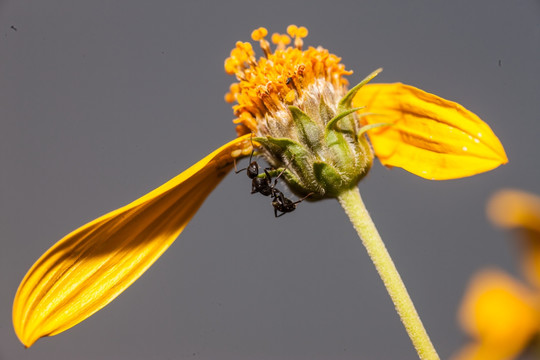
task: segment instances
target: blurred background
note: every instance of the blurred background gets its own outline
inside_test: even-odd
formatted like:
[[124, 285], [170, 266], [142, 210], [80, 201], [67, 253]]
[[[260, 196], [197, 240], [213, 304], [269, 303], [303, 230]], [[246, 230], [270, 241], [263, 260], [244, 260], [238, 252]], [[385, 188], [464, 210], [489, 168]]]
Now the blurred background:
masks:
[[243, 174], [229, 175], [209, 198], [177, 241], [151, 269], [106, 308], [65, 333], [39, 341], [26, 351], [14, 334], [11, 323], [12, 300], [19, 283], [33, 262], [58, 239], [89, 220], [127, 203], [168, 180], [235, 136], [231, 106], [222, 100], [233, 78], [224, 73], [222, 64], [237, 40], [249, 41], [251, 31], [260, 26], [283, 33], [289, 24], [305, 25], [309, 30], [306, 45], [321, 45], [343, 58], [344, 65], [356, 72], [348, 78], [353, 85], [379, 66], [385, 69], [376, 82], [405, 82], [462, 104], [488, 122], [505, 147], [510, 163], [495, 170], [470, 178], [440, 182], [426, 181], [399, 169], [388, 170], [376, 162], [368, 177], [360, 185], [361, 192], [441, 358], [447, 358], [468, 341], [456, 322], [456, 311], [468, 279], [476, 270], [492, 264], [519, 276], [511, 236], [491, 226], [485, 216], [485, 202], [494, 191], [507, 186], [540, 193], [539, 140], [540, 134], [540, 4], [539, 0], [426, 1], [245, 1], [24, 1], [4, 0], [0, 2], [0, 336], [0, 359], [261, 359], [416, 359], [416, 353], [362, 244], [336, 201], [300, 204], [297, 211], [275, 220], [269, 199], [250, 195], [251, 181]]

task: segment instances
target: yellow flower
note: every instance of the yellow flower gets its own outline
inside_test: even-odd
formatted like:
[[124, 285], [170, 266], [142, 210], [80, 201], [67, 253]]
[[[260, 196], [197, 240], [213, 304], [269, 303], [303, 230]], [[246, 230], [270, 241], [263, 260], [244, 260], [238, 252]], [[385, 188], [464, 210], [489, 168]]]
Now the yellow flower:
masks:
[[[376, 154], [385, 165], [401, 167], [417, 175], [432, 179], [448, 179], [467, 176], [491, 169], [508, 161], [500, 142], [487, 125], [462, 106], [404, 84], [384, 84], [366, 85], [380, 70], [374, 72], [349, 91], [346, 76], [352, 73], [341, 64], [341, 59], [322, 47], [303, 49], [303, 40], [308, 34], [307, 28], [290, 25], [286, 34], [272, 34], [271, 39], [274, 49], [266, 39], [267, 30], [261, 27], [252, 33], [252, 39], [259, 42], [263, 55], [257, 59], [250, 43], [238, 42], [225, 62], [225, 72], [235, 75], [238, 81], [232, 84], [224, 99], [237, 104], [233, 106], [239, 137], [218, 149], [173, 179], [148, 194], [77, 229], [63, 238], [45, 253], [31, 268], [19, 286], [13, 305], [13, 320], [15, 331], [23, 344], [30, 346], [41, 337], [55, 335], [79, 323], [109, 303], [139, 277], [174, 241], [209, 194], [232, 168], [235, 160], [252, 154], [252, 144], [275, 170], [268, 172], [271, 177], [283, 174], [282, 178], [295, 193], [311, 201], [338, 196], [341, 192], [355, 187], [371, 166], [374, 154], [364, 134], [370, 137]], [[284, 202], [274, 193], [274, 203]]]
[[459, 319], [463, 328], [474, 340], [455, 356], [455, 360], [483, 360], [512, 359], [517, 357], [540, 331], [540, 197], [517, 190], [504, 190], [496, 193], [488, 205], [488, 214], [491, 220], [500, 227], [517, 230], [523, 235], [521, 239], [523, 267], [524, 272], [531, 285], [525, 285], [499, 270], [485, 270], [474, 276], [467, 289], [459, 311]]

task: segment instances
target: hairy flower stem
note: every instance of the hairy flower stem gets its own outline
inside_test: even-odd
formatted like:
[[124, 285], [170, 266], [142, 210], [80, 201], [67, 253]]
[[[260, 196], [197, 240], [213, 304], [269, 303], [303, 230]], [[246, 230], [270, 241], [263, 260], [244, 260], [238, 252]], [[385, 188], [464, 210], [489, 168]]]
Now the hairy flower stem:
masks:
[[386, 287], [389, 294], [413, 344], [420, 358], [424, 360], [434, 360], [439, 358], [420, 319], [412, 301], [398, 272], [364, 204], [361, 198], [358, 188], [355, 187], [351, 189], [343, 192], [338, 196], [338, 200], [345, 211], [357, 232]]

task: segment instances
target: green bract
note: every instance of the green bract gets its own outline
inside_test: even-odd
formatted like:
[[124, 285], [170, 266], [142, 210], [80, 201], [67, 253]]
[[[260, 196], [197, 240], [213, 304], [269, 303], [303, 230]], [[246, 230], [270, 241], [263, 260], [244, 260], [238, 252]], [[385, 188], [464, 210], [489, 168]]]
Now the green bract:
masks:
[[[344, 96], [337, 105], [328, 105], [321, 95], [319, 99], [307, 103], [304, 109], [296, 106], [288, 106], [292, 120], [288, 137], [261, 136], [252, 139], [262, 145], [263, 151], [271, 165], [276, 169], [272, 176], [283, 172], [282, 178], [286, 181], [293, 192], [302, 198], [310, 194], [308, 200], [337, 197], [340, 193], [354, 187], [366, 174], [372, 165], [373, 153], [364, 135], [366, 129], [362, 128], [359, 121], [357, 111], [362, 108], [352, 108], [351, 100], [360, 88], [379, 72], [378, 70], [367, 77]], [[316, 122], [313, 117], [317, 118]]]

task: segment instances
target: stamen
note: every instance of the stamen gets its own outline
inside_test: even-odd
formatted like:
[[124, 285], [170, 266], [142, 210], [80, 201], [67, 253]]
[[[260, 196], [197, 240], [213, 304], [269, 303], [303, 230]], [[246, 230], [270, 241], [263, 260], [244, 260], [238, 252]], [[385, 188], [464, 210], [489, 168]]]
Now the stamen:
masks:
[[254, 52], [250, 43], [246, 42], [237, 42], [235, 48], [232, 49], [230, 53], [230, 57], [226, 59], [224, 64], [225, 70], [228, 74], [234, 74], [241, 73], [250, 65], [255, 64]]
[[296, 35], [296, 31], [297, 33], [298, 27], [296, 25], [292, 25], [292, 24], [287, 27], [287, 32], [293, 39]]
[[237, 95], [240, 91], [240, 87], [238, 83], [234, 83], [230, 85], [230, 87], [229, 92], [225, 94], [225, 101], [231, 103], [235, 101], [236, 101], [236, 93]]
[[263, 27], [260, 27], [252, 32], [251, 37], [254, 41], [259, 41], [260, 46], [264, 53], [267, 58], [272, 54], [272, 53], [269, 42], [268, 41], [264, 39], [268, 33], [267, 29]]
[[285, 50], [286, 46], [291, 43], [291, 39], [288, 35], [284, 34], [274, 33], [271, 39], [272, 43], [277, 44], [276, 51], [281, 51]]
[[299, 27], [297, 30], [296, 36], [300, 38], [304, 38], [308, 36], [308, 30], [307, 28], [302, 26], [303, 27]]
[[225, 101], [229, 103], [233, 103], [236, 99], [234, 95], [233, 94], [229, 92], [230, 93], [226, 93], [224, 97]]
[[294, 38], [294, 44], [297, 49], [302, 50], [303, 44], [303, 40], [301, 39], [307, 37], [308, 33], [308, 32], [307, 28], [303, 27], [298, 27], [295, 25], [289, 25], [287, 29], [287, 33], [293, 38]]
[[225, 72], [236, 75], [238, 81], [232, 85], [225, 97], [226, 101], [236, 103], [233, 107], [236, 118], [234, 122], [237, 126], [236, 131], [240, 135], [252, 132], [256, 133], [269, 124], [266, 122], [279, 111], [284, 110], [290, 105], [296, 105], [300, 102], [305, 101], [306, 91], [321, 91], [318, 84], [314, 89], [311, 85], [316, 81], [326, 81], [335, 89], [343, 90], [348, 81], [343, 77], [352, 73], [346, 70], [340, 58], [330, 53], [322, 47], [310, 47], [303, 52], [303, 38], [308, 35], [308, 29], [291, 24], [287, 29], [287, 34], [274, 33], [270, 40], [276, 46], [273, 54], [269, 42], [265, 39], [268, 34], [267, 29], [261, 27], [252, 32], [251, 37], [254, 41], [258, 41], [265, 56], [256, 59], [251, 43], [237, 42], [229, 57], [225, 61]]
[[255, 41], [259, 41], [265, 37], [268, 33], [267, 29], [263, 27], [259, 27], [259, 28], [254, 30], [251, 35], [251, 38]]

